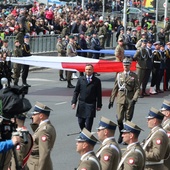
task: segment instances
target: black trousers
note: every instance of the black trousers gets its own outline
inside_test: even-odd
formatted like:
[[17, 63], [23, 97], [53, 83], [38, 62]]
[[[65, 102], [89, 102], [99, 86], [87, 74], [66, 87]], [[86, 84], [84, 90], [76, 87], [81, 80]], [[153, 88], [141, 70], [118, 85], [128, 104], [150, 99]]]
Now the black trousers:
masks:
[[91, 132], [92, 127], [93, 123], [94, 117], [83, 118], [79, 117], [78, 116], [78, 121], [80, 129], [83, 130], [81, 129], [85, 128], [89, 131]]
[[23, 65], [22, 76], [22, 83], [25, 84], [27, 83], [26, 78], [27, 80], [29, 69], [29, 65]]

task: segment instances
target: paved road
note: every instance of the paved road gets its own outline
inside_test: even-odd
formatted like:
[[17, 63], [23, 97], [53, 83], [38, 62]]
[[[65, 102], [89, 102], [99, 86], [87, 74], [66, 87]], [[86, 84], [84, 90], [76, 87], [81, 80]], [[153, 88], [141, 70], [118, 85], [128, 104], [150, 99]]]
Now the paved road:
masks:
[[[69, 170], [73, 169], [78, 165], [80, 156], [76, 151], [76, 143], [75, 139], [78, 135], [67, 136], [67, 134], [72, 133], [79, 132], [79, 129], [75, 115], [75, 110], [71, 110], [71, 102], [73, 91], [75, 89], [70, 89], [66, 88], [66, 82], [59, 81], [58, 72], [57, 70], [49, 69], [42, 70], [31, 71], [27, 82], [33, 86], [29, 89], [29, 94], [25, 96], [31, 101], [32, 105], [37, 101], [39, 101], [46, 104], [53, 109], [50, 118], [55, 127], [57, 131], [57, 137], [56, 141], [55, 146], [52, 153], [52, 157], [54, 168], [54, 170]], [[149, 130], [147, 127], [146, 118], [145, 118], [151, 106], [159, 109], [164, 98], [170, 100], [170, 92], [165, 92], [165, 93], [140, 99], [138, 101], [136, 105], [134, 119], [132, 120], [144, 129], [140, 136], [140, 141], [147, 137]], [[93, 127], [94, 132], [102, 115], [111, 119], [116, 122], [116, 116], [115, 118], [116, 108], [116, 104], [114, 104], [114, 107], [110, 110], [107, 108], [110, 94], [113, 86], [115, 74], [109, 73], [103, 73], [100, 77], [102, 82], [103, 100], [103, 106], [102, 111], [98, 112]], [[28, 125], [32, 121], [28, 119], [26, 123]], [[117, 130], [115, 137], [118, 138], [119, 134]], [[77, 80], [72, 80], [75, 85]], [[100, 146], [96, 145], [95, 150]], [[122, 145], [121, 148], [125, 148]]]

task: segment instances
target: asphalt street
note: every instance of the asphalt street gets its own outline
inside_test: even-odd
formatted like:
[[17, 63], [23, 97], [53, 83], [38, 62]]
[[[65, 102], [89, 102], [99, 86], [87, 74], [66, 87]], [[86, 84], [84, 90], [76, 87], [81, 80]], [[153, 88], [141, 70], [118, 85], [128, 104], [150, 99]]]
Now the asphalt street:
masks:
[[[51, 121], [55, 127], [57, 132], [57, 136], [55, 145], [52, 151], [52, 158], [53, 162], [54, 170], [69, 170], [73, 169], [78, 166], [79, 162], [80, 156], [76, 151], [76, 143], [75, 139], [77, 135], [68, 136], [68, 134], [77, 133], [80, 131], [75, 114], [76, 110], [71, 110], [71, 101], [74, 89], [70, 89], [66, 88], [67, 84], [68, 83], [59, 81], [58, 70], [50, 69], [45, 69], [41, 70], [35, 70], [30, 72], [28, 79], [28, 84], [31, 84], [31, 88], [29, 89], [29, 93], [25, 97], [29, 99], [33, 107], [36, 101], [44, 103], [53, 109], [50, 116]], [[139, 141], [141, 141], [148, 136], [149, 130], [147, 127], [147, 121], [146, 117], [150, 108], [153, 107], [160, 109], [163, 99], [170, 100], [170, 92], [164, 92], [164, 93], [148, 97], [143, 98], [138, 100], [135, 107], [135, 111], [134, 115], [133, 122], [137, 123], [144, 131], [140, 135]], [[96, 129], [101, 116], [104, 116], [111, 119], [116, 123], [116, 103], [114, 103], [114, 107], [109, 110], [108, 107], [109, 99], [114, 82], [115, 73], [102, 73], [99, 77], [102, 82], [103, 106], [102, 110], [98, 112], [93, 125], [93, 132], [96, 132]], [[31, 122], [31, 120], [27, 118], [26, 123], [27, 127], [30, 128], [29, 125]], [[72, 84], [76, 85], [77, 79], [72, 80]], [[119, 134], [117, 129], [115, 137], [117, 139]], [[95, 145], [95, 150], [99, 149], [99, 144]], [[121, 145], [122, 151], [126, 146]], [[149, 88], [150, 82], [148, 85], [148, 90]]]

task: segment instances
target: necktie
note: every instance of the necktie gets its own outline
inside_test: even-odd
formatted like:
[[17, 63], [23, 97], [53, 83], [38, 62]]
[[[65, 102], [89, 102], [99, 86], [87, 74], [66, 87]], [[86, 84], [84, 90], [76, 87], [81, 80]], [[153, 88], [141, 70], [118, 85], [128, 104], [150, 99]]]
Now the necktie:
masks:
[[126, 71], [125, 76], [126, 79], [128, 77], [128, 73]]
[[90, 83], [90, 77], [87, 77], [87, 82]]

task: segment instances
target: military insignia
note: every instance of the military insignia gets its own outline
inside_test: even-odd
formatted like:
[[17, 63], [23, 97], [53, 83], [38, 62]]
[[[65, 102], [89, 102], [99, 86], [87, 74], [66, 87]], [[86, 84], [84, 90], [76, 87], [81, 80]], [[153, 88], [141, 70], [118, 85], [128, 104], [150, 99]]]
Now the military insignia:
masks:
[[168, 137], [169, 139], [170, 137], [170, 132], [167, 133]]
[[157, 145], [159, 145], [163, 142], [159, 139], [157, 139], [156, 142]]
[[132, 158], [131, 157], [128, 161], [128, 163], [132, 165], [133, 163], [134, 165], [134, 159]]
[[20, 145], [17, 145], [16, 148], [16, 150], [20, 150]]
[[110, 159], [109, 155], [104, 155], [104, 161], [109, 161]]
[[88, 170], [84, 168], [83, 168], [80, 170]]
[[42, 140], [44, 143], [47, 139], [47, 137], [46, 136], [42, 136]]

